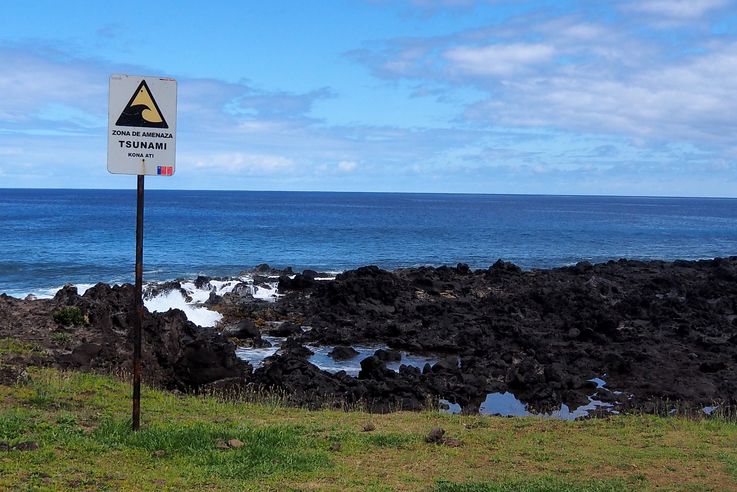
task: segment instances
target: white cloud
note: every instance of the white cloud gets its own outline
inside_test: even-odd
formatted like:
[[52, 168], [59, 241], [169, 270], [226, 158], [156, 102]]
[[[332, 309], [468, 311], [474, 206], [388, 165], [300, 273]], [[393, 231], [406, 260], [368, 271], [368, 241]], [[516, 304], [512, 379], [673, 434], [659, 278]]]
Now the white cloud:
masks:
[[284, 129], [283, 124], [275, 121], [264, 121], [253, 119], [255, 120], [249, 120], [238, 122], [236, 128], [241, 132], [251, 134], [272, 134]]
[[201, 170], [206, 173], [210, 171], [219, 172], [225, 172], [237, 174], [256, 175], [266, 175], [282, 173], [289, 171], [295, 167], [295, 160], [280, 155], [254, 154], [239, 152], [224, 152], [210, 155], [200, 156], [193, 159], [195, 168]]
[[[602, 39], [611, 39], [612, 34], [611, 30], [599, 25], [587, 22], [564, 22], [560, 23], [552, 23], [547, 26], [561, 38], [580, 42], [587, 41], [601, 42]], [[559, 24], [556, 29], [555, 24]]]
[[342, 161], [338, 163], [338, 170], [342, 172], [348, 173], [352, 172], [356, 170], [358, 166], [357, 162], [353, 161]]
[[23, 154], [23, 150], [19, 147], [11, 147], [1, 148], [0, 146], [0, 156], [19, 156]]
[[662, 17], [681, 20], [690, 20], [700, 18], [709, 12], [727, 6], [730, 0], [637, 0], [626, 5], [626, 10]]
[[643, 67], [631, 74], [621, 73], [616, 77], [593, 70], [558, 71], [547, 76], [521, 80], [512, 86], [504, 88], [504, 98], [494, 97], [469, 109], [467, 115], [475, 119], [521, 125], [536, 125], [614, 133], [660, 141], [671, 139], [683, 139], [704, 144], [727, 144], [737, 130], [737, 122], [732, 116], [737, 113], [737, 101], [729, 95], [737, 92], [737, 45], [726, 45], [710, 53], [694, 56], [689, 59]]
[[382, 64], [382, 71], [398, 75], [408, 75], [412, 73], [420, 62], [429, 54], [429, 50], [425, 47], [419, 46], [407, 46]]
[[59, 61], [51, 57], [9, 49], [0, 49], [0, 62], [5, 68], [0, 74], [0, 117], [3, 123], [21, 123], [36, 120], [49, 103], [70, 108], [79, 108], [79, 112], [89, 114], [91, 118], [105, 115], [107, 92], [107, 76], [99, 71], [95, 64], [69, 60]]
[[451, 64], [450, 71], [459, 71], [470, 75], [493, 76], [507, 76], [524, 71], [530, 66], [549, 61], [555, 53], [555, 49], [551, 45], [538, 44], [512, 43], [514, 44], [496, 44], [479, 47], [472, 47], [466, 46], [453, 48], [445, 51], [444, 56]]
[[[396, 40], [393, 51], [390, 43], [357, 58], [373, 67], [384, 67], [398, 56], [405, 64], [401, 72], [392, 73], [379, 69], [373, 73], [387, 78], [410, 79], [413, 83], [443, 85], [448, 93], [470, 86], [487, 93], [487, 97], [467, 105], [461, 119], [492, 127], [496, 125], [552, 128], [576, 132], [583, 131], [619, 135], [643, 140], [647, 145], [681, 139], [722, 153], [737, 130], [737, 97], [737, 42], [727, 42], [717, 38], [690, 38], [681, 47], [675, 38], [641, 36], [642, 23], [629, 19], [620, 23], [584, 21], [574, 15], [546, 16], [514, 18], [502, 25], [459, 32], [444, 36]], [[721, 6], [723, 2], [703, 1], [678, 15], [694, 15]], [[409, 45], [418, 56], [404, 56]]]

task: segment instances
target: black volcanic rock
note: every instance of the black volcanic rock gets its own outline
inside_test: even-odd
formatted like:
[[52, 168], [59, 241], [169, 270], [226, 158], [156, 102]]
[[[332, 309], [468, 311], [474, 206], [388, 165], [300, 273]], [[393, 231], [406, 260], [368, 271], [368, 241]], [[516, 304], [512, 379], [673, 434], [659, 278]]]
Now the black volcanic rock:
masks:
[[369, 357], [364, 359], [360, 362], [361, 368], [358, 377], [360, 379], [389, 380], [394, 379], [396, 373], [386, 368], [386, 362], [374, 356]]
[[353, 358], [360, 354], [359, 352], [349, 346], [335, 346], [327, 355], [337, 361], [344, 360], [348, 360]]
[[[97, 284], [80, 297], [74, 287], [65, 287], [51, 300], [24, 301], [0, 295], [0, 337], [34, 338], [38, 344], [46, 347], [44, 360], [37, 362], [65, 369], [107, 371], [131, 371], [132, 353], [132, 326], [134, 318], [134, 289], [131, 285], [113, 286]], [[165, 313], [151, 313], [145, 310], [142, 328], [142, 361], [144, 381], [153, 385], [184, 390], [195, 390], [203, 386], [225, 380], [242, 382], [250, 372], [250, 366], [235, 357], [235, 346], [224, 336], [211, 329], [199, 327], [190, 322], [182, 311], [173, 309]], [[58, 327], [51, 314], [62, 308], [78, 310], [84, 317], [84, 323], [66, 327], [65, 342], [58, 342], [53, 335]]]
[[294, 338], [288, 338], [281, 346], [281, 352], [282, 352], [291, 356], [305, 359], [315, 354], [310, 349], [306, 347], [299, 341]]
[[[175, 388], [194, 388], [248, 376], [249, 384], [283, 390], [296, 403], [318, 406], [328, 402], [361, 404], [374, 411], [420, 408], [439, 396], [462, 405], [465, 412], [477, 409], [489, 393], [510, 391], [533, 409], [549, 411], [565, 403], [572, 409], [589, 402], [589, 397], [644, 411], [657, 411], [659, 399], [685, 403], [694, 408], [718, 402], [724, 406], [737, 403], [737, 257], [710, 260], [673, 262], [621, 260], [598, 264], [583, 262], [564, 268], [525, 270], [500, 260], [487, 269], [473, 271], [465, 266], [408, 268], [389, 272], [373, 266], [345, 272], [332, 281], [315, 281], [311, 272], [280, 278], [280, 290], [287, 294], [273, 303], [258, 301], [244, 291], [212, 298], [213, 307], [225, 315], [228, 325], [247, 319], [268, 326], [280, 323], [288, 337], [279, 352], [249, 376], [249, 366], [237, 360], [227, 337], [189, 323], [182, 312], [146, 313], [144, 328], [144, 376], [154, 384]], [[97, 285], [81, 297], [73, 287], [64, 287], [53, 300], [22, 300], [0, 295], [0, 337], [23, 337], [39, 341], [45, 350], [35, 355], [37, 363], [90, 370], [129, 370], [132, 287]], [[322, 371], [308, 362], [309, 345], [379, 345], [432, 356], [438, 362], [420, 369], [402, 365], [397, 373], [386, 368], [387, 357], [382, 350], [363, 360], [358, 378]], [[71, 326], [57, 324], [51, 315], [62, 307], [78, 307], [86, 322]], [[255, 325], [247, 321], [243, 328], [256, 340]], [[605, 380], [604, 388], [590, 381], [594, 377]], [[50, 336], [63, 329], [65, 337]], [[180, 288], [175, 281], [165, 288]]]
[[348, 306], [353, 306], [364, 303], [371, 302], [386, 305], [393, 305], [400, 295], [406, 288], [406, 284], [394, 274], [374, 266], [367, 266], [338, 275], [335, 282], [330, 282], [324, 285], [319, 294], [326, 297], [333, 303]]
[[293, 335], [297, 335], [303, 333], [303, 331], [301, 327], [290, 321], [285, 321], [272, 328], [268, 329], [268, 334], [272, 336], [281, 337], [288, 337]]
[[201, 276], [197, 276], [194, 282], [195, 287], [199, 289], [209, 289], [210, 287], [210, 281], [213, 280], [209, 277], [199, 275]]
[[381, 379], [372, 378], [358, 379], [348, 376], [342, 371], [334, 374], [321, 370], [303, 358], [287, 353], [267, 358], [262, 366], [253, 373], [252, 382], [265, 388], [278, 388], [284, 390], [290, 399], [300, 404], [315, 408], [326, 406], [357, 403], [374, 412], [386, 412], [394, 410], [421, 410], [431, 395], [421, 381], [422, 377], [418, 370], [406, 370], [395, 373], [382, 368], [383, 362], [377, 360], [366, 363], [366, 369], [370, 364], [377, 373], [382, 375]]
[[[333, 282], [320, 282], [306, 290], [290, 293], [278, 303], [293, 316], [299, 316], [314, 329], [300, 336], [314, 344], [383, 344], [408, 351], [441, 353], [439, 365], [424, 373], [423, 387], [437, 396], [458, 395], [457, 401], [482, 399], [488, 391], [513, 391], [535, 407], [584, 404], [592, 390], [583, 383], [592, 378], [605, 378], [607, 387], [595, 390], [605, 399], [609, 388], [620, 392], [632, 406], [659, 398], [684, 401], [696, 406], [718, 401], [737, 404], [737, 363], [737, 321], [737, 256], [723, 259], [677, 262], [620, 260], [594, 265], [584, 261], [570, 267], [524, 271], [515, 265], [501, 260], [485, 270], [472, 271], [464, 266], [408, 268], [390, 272], [371, 266], [339, 274]], [[362, 379], [387, 383], [391, 378], [373, 358], [362, 366]]]
[[402, 355], [401, 357], [401, 352], [394, 350], [388, 349], [390, 350], [381, 349], [375, 350], [374, 356], [379, 359], [386, 362], [397, 362], [401, 361]]
[[231, 329], [225, 332], [230, 336], [241, 339], [252, 339], [261, 338], [261, 334], [260, 329], [256, 326], [254, 322], [249, 319], [242, 319], [236, 326]]
[[297, 274], [291, 279], [288, 275], [283, 275], [279, 277], [278, 288], [280, 292], [295, 291], [310, 289], [316, 285], [316, 282], [313, 277], [306, 276], [302, 274]]

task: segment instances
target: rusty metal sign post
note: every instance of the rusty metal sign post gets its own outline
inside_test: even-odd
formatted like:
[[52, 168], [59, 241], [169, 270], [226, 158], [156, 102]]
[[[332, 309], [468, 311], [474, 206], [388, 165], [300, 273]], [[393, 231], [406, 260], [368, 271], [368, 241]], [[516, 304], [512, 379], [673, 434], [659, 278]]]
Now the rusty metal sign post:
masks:
[[173, 176], [175, 169], [176, 147], [176, 80], [169, 78], [120, 75], [113, 75], [110, 79], [108, 118], [108, 155], [107, 164], [109, 173], [137, 175], [137, 198], [134, 305], [135, 318], [133, 328], [133, 362], [132, 429], [136, 432], [140, 427], [140, 405], [142, 370], [142, 330], [144, 309], [142, 293], [143, 283], [144, 180], [146, 175], [163, 176]]
[[140, 428], [140, 407], [142, 340], [142, 328], [144, 309], [142, 294], [143, 270], [143, 240], [144, 206], [144, 175], [137, 175], [137, 199], [136, 232], [135, 277], [135, 288], [134, 292], [135, 314], [133, 341], [133, 381], [132, 427], [135, 432]]

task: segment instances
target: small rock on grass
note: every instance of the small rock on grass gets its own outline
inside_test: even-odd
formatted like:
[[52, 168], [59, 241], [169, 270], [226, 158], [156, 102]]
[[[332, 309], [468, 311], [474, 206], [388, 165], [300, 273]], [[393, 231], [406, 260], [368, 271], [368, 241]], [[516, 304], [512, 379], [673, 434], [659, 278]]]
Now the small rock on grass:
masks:
[[215, 446], [217, 449], [224, 450], [239, 448], [243, 447], [245, 444], [237, 438], [232, 438], [227, 440], [219, 439], [216, 441]]
[[30, 441], [26, 441], [28, 442], [22, 442], [13, 447], [13, 449], [20, 451], [33, 451], [38, 449], [39, 445], [37, 443]]
[[434, 443], [436, 444], [441, 442], [445, 433], [444, 429], [437, 427], [431, 430], [429, 434], [425, 438], [426, 443]]
[[232, 448], [240, 448], [244, 446], [243, 442], [237, 439], [233, 438], [234, 439], [229, 439], [227, 442], [228, 446]]
[[425, 442], [433, 444], [441, 444], [450, 447], [458, 447], [462, 446], [462, 442], [459, 439], [450, 437], [444, 437], [445, 431], [444, 429], [437, 427], [431, 430], [429, 434], [425, 438]]
[[153, 452], [153, 456], [157, 458], [161, 458], [165, 456], [166, 456], [166, 451], [161, 449], [160, 449]]
[[363, 432], [371, 432], [375, 430], [376, 428], [374, 424], [371, 422], [367, 422], [363, 427]]

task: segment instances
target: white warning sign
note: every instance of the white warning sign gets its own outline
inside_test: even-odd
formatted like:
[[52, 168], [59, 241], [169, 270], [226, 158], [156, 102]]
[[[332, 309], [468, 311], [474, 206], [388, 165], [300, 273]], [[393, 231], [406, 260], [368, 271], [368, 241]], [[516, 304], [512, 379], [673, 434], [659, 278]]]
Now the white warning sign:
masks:
[[121, 75], [114, 75], [110, 78], [108, 118], [108, 172], [119, 174], [173, 176], [175, 169], [176, 145], [176, 80], [167, 78]]

